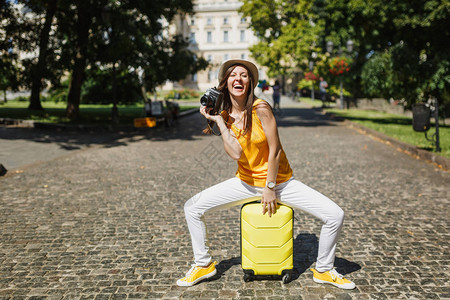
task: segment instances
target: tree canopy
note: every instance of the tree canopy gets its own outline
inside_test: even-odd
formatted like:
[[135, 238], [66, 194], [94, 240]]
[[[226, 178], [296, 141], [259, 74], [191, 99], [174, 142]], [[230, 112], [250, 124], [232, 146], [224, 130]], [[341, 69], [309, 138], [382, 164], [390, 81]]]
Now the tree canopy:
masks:
[[[449, 103], [449, 91], [450, 79], [449, 70], [450, 52], [448, 48], [450, 41], [450, 2], [443, 0], [395, 0], [386, 5], [386, 1], [340, 0], [242, 0], [243, 4], [240, 10], [243, 15], [251, 17], [251, 27], [260, 39], [251, 49], [253, 55], [258, 62], [268, 67], [270, 76], [296, 72], [306, 72], [308, 68], [308, 61], [314, 60], [315, 72], [323, 76], [330, 76], [325, 67], [329, 59], [338, 55], [345, 55], [351, 57], [353, 61], [350, 74], [346, 75], [347, 85], [355, 96], [385, 97], [406, 100], [407, 105], [435, 96]], [[353, 43], [353, 53], [346, 53], [345, 46], [350, 39]], [[327, 44], [330, 40], [334, 45], [334, 49], [330, 54], [327, 50]], [[317, 55], [311, 58], [314, 51]]]
[[[70, 82], [68, 96], [67, 115], [73, 119], [77, 118], [83, 84], [88, 77], [110, 74], [110, 81], [117, 81], [127, 78], [137, 81], [141, 78], [140, 84], [144, 84], [147, 90], [151, 90], [168, 80], [178, 80], [207, 66], [206, 60], [196, 58], [192, 52], [187, 49], [188, 43], [182, 36], [168, 34], [168, 26], [177, 14], [192, 13], [192, 1], [178, 0], [127, 1], [99, 0], [78, 0], [69, 2], [58, 0], [18, 0], [13, 2], [2, 0], [2, 18], [7, 21], [0, 24], [0, 33], [4, 34], [8, 43], [0, 45], [2, 53], [10, 52], [9, 62], [22, 69], [21, 78], [29, 78], [23, 81], [26, 86], [30, 87], [34, 86], [38, 96], [46, 80], [56, 85], [64, 74], [70, 74]], [[19, 53], [34, 52], [39, 52], [28, 59], [21, 59], [20, 64], [14, 61]], [[32, 107], [39, 108], [39, 104]]]

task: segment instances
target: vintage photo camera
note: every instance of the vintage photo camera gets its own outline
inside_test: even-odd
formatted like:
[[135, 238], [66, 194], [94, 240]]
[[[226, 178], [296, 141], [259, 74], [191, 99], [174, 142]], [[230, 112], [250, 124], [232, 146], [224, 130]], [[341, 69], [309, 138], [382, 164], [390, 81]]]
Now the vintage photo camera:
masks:
[[203, 106], [205, 106], [209, 108], [213, 108], [214, 109], [210, 111], [210, 114], [214, 114], [215, 112], [216, 107], [220, 106], [222, 102], [224, 94], [218, 90], [214, 87], [215, 88], [208, 88], [203, 96], [201, 97], [200, 102]]

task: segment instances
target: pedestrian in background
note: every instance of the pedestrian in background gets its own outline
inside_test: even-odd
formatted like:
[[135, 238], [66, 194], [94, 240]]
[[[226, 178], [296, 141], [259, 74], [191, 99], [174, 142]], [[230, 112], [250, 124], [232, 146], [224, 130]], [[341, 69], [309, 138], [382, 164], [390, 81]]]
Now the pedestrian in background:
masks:
[[323, 77], [320, 77], [319, 89], [320, 93], [320, 98], [322, 102], [322, 107], [326, 106], [325, 105], [326, 100], [327, 96], [327, 90], [328, 84], [324, 79]]
[[270, 106], [267, 102], [255, 96], [254, 89], [258, 80], [258, 68], [252, 63], [245, 60], [230, 60], [223, 63], [219, 70], [219, 83], [218, 90], [224, 94], [221, 114], [210, 114], [212, 109], [201, 105], [200, 112], [208, 121], [207, 133], [212, 131], [211, 123], [219, 128], [225, 151], [231, 158], [237, 161], [238, 167], [235, 177], [213, 186], [195, 195], [185, 203], [184, 210], [191, 238], [194, 255], [194, 263], [185, 276], [177, 281], [178, 286], [191, 286], [202, 280], [215, 275], [217, 262], [213, 261], [206, 243], [206, 226], [203, 217], [206, 212], [245, 204], [250, 197], [261, 196], [262, 214], [266, 213], [270, 216], [276, 212], [277, 202], [306, 211], [324, 222], [320, 235], [316, 265], [311, 269], [314, 281], [318, 283], [328, 283], [344, 289], [354, 289], [356, 284], [346, 279], [333, 268], [338, 237], [343, 225], [344, 211], [330, 199], [294, 178], [293, 173], [281, 144], [274, 115]]
[[273, 106], [274, 110], [279, 110], [280, 108], [280, 93], [281, 87], [278, 80], [276, 80], [274, 85], [272, 86], [273, 94], [273, 102], [274, 102]]

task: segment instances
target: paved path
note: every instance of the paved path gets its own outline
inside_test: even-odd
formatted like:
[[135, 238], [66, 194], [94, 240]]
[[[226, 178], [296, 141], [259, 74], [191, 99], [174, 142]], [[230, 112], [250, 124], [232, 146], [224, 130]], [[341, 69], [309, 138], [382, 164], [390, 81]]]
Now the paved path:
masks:
[[108, 131], [96, 132], [63, 130], [8, 127], [0, 126], [0, 163], [12, 172], [19, 171], [30, 166], [35, 166], [40, 163], [49, 161], [58, 157], [68, 155], [79, 150], [100, 145], [105, 146], [117, 146], [117, 140], [124, 136], [124, 133]]
[[[212, 254], [219, 263], [219, 275], [212, 280], [190, 288], [178, 288], [174, 282], [189, 269], [192, 257], [190, 242], [183, 214], [183, 204], [192, 195], [211, 185], [232, 176], [237, 166], [223, 155], [220, 138], [200, 134], [205, 122], [198, 113], [182, 118], [179, 125], [169, 129], [160, 128], [128, 135], [91, 137], [75, 135], [69, 144], [82, 148], [61, 153], [0, 179], [0, 299], [159, 299], [163, 298], [214, 299], [449, 299], [449, 241], [448, 231], [450, 174], [423, 161], [415, 159], [353, 130], [325, 118], [320, 112], [297, 105], [289, 107], [287, 102], [282, 102], [283, 112], [278, 118], [281, 140], [297, 178], [334, 199], [346, 212], [345, 226], [338, 247], [336, 263], [337, 269], [356, 282], [358, 288], [350, 292], [315, 284], [308, 269], [315, 259], [321, 222], [302, 212], [296, 210], [295, 231], [295, 266], [299, 273], [293, 282], [283, 285], [276, 277], [248, 283], [243, 281], [240, 265], [238, 207], [206, 215]], [[68, 145], [55, 134], [48, 133], [49, 147]], [[16, 140], [25, 146], [41, 142], [31, 139]]]

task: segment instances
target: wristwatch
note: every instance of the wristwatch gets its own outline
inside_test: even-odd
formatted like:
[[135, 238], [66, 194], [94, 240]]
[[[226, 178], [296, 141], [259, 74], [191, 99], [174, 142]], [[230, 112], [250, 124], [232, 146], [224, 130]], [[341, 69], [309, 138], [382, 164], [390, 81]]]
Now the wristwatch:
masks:
[[276, 183], [274, 182], [269, 181], [267, 182], [266, 183], [266, 187], [270, 189], [273, 189], [276, 185]]

